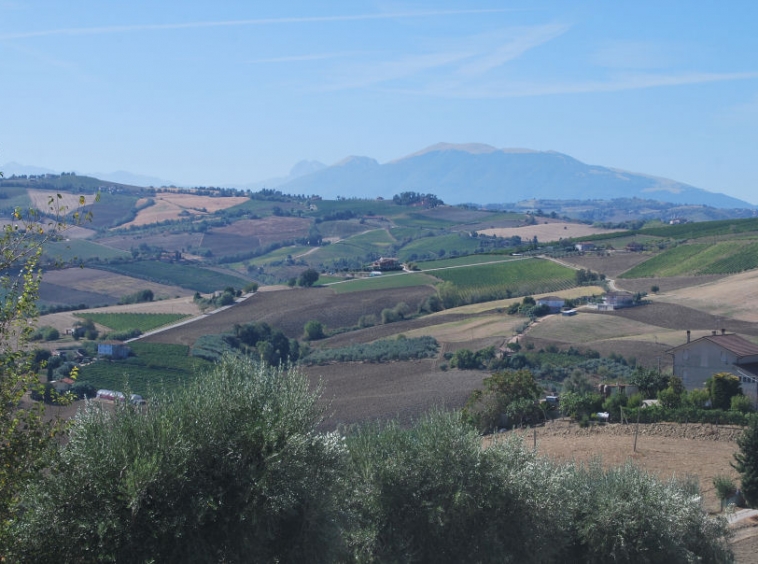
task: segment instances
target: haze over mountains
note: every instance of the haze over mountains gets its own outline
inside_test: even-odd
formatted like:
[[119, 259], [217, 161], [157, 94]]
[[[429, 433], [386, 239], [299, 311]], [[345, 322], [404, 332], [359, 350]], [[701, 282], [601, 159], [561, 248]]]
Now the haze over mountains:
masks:
[[[255, 191], [265, 188], [276, 188], [286, 193], [312, 195], [318, 195], [326, 199], [347, 198], [387, 198], [404, 191], [435, 194], [448, 204], [503, 204], [535, 199], [548, 200], [610, 200], [618, 198], [636, 198], [681, 204], [702, 205], [730, 209], [756, 209], [751, 203], [720, 193], [712, 192], [672, 180], [595, 165], [589, 165], [562, 153], [524, 149], [500, 149], [484, 144], [460, 144], [438, 143], [420, 151], [383, 164], [369, 157], [351, 156], [331, 166], [315, 161], [301, 161], [294, 166], [288, 176], [268, 179], [236, 187]], [[160, 179], [120, 171], [115, 173], [91, 175], [105, 180], [141, 186], [159, 186], [172, 184]], [[53, 173], [49, 170], [9, 163], [2, 169], [6, 175]]]
[[368, 157], [349, 157], [333, 165], [287, 181], [278, 186], [284, 193], [317, 194], [327, 199], [359, 197], [389, 197], [403, 191], [433, 193], [449, 204], [471, 203], [484, 204], [512, 202], [534, 199], [592, 199], [637, 198], [658, 200], [681, 204], [694, 204], [725, 208], [753, 208], [753, 204], [722, 194], [714, 193], [672, 180], [582, 163], [567, 155], [552, 151], [537, 151], [525, 149], [499, 149], [483, 144], [456, 144], [440, 143], [402, 158], [382, 164]]

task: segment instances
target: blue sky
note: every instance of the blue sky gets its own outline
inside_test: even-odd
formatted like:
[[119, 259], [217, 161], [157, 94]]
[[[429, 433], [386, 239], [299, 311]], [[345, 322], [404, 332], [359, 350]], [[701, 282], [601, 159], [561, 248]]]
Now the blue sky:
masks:
[[0, 163], [12, 161], [59, 170], [83, 172], [126, 170], [189, 185], [234, 185], [285, 175], [298, 160], [310, 159], [332, 164], [349, 155], [364, 155], [385, 163], [440, 141], [560, 151], [585, 162], [667, 177], [758, 204], [758, 33], [758, 3], [744, 0], [725, 3], [689, 1], [449, 1], [249, 2], [141, 2], [0, 0]]

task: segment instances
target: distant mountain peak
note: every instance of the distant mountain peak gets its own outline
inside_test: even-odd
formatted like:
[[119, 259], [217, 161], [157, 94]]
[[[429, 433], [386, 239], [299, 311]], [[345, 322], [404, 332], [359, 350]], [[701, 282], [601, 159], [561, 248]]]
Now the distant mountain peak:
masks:
[[306, 175], [324, 169], [327, 165], [318, 161], [312, 160], [301, 160], [292, 167], [289, 173], [289, 178], [294, 178]]
[[461, 152], [475, 155], [488, 154], [499, 152], [508, 153], [536, 153], [540, 151], [522, 148], [507, 148], [499, 149], [490, 145], [481, 143], [454, 143], [440, 142], [413, 153], [389, 162], [399, 162], [403, 160], [421, 156], [425, 154], [439, 152]]
[[295, 179], [283, 185], [283, 190], [293, 193], [318, 194], [327, 199], [338, 197], [390, 197], [404, 191], [434, 194], [447, 203], [474, 203], [482, 205], [493, 203], [513, 203], [531, 198], [550, 199], [587, 199], [608, 200], [631, 197], [653, 198], [673, 203], [703, 205], [725, 208], [753, 208], [749, 203], [721, 194], [710, 192], [671, 180], [584, 163], [569, 155], [555, 151], [522, 149], [500, 149], [481, 143], [437, 143], [407, 156], [382, 164], [371, 158], [363, 156], [351, 156], [329, 167]]
[[379, 162], [372, 158], [363, 156], [348, 156], [332, 166], [338, 167], [353, 166], [379, 166]]

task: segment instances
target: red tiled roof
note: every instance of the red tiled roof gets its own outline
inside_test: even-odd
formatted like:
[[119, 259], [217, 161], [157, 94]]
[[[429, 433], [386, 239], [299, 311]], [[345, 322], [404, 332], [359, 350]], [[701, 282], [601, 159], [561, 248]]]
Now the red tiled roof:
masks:
[[719, 334], [702, 337], [705, 339], [717, 345], [718, 345], [740, 357], [758, 355], [758, 346], [735, 334]]

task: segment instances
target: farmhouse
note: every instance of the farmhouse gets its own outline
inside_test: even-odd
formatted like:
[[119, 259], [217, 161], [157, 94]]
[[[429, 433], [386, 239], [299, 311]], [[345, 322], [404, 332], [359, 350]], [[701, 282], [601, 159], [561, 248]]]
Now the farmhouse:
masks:
[[560, 312], [565, 303], [565, 299], [555, 296], [546, 296], [536, 300], [537, 305], [547, 305], [550, 309], [550, 313], [556, 313]]
[[598, 305], [598, 309], [605, 311], [610, 311], [635, 306], [635, 295], [628, 292], [608, 292], [603, 298], [603, 303]]
[[398, 259], [391, 257], [382, 257], [378, 259], [378, 260], [371, 264], [371, 269], [375, 271], [383, 271], [402, 270], [402, 266]]
[[98, 343], [98, 356], [109, 356], [114, 359], [127, 359], [131, 351], [127, 345], [117, 341], [105, 341], [107, 342]]
[[673, 356], [673, 375], [681, 378], [687, 390], [702, 388], [706, 380], [717, 372], [726, 372], [736, 375], [740, 380], [743, 392], [758, 408], [758, 346], [736, 334], [727, 333], [723, 328], [720, 333], [714, 331], [709, 335], [690, 341], [690, 332], [687, 330], [687, 343], [666, 351]]
[[580, 252], [585, 252], [595, 250], [596, 246], [594, 243], [588, 242], [581, 242], [575, 244], [575, 249]]

